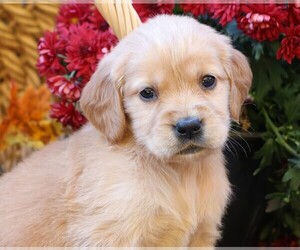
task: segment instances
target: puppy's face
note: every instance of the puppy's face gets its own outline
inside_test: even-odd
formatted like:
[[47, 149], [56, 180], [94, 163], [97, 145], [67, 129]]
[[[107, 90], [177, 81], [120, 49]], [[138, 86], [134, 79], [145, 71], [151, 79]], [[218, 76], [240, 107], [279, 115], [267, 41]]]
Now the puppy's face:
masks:
[[[145, 145], [147, 149], [159, 156], [170, 156], [178, 154], [193, 154], [208, 148], [217, 148], [222, 146], [226, 140], [230, 121], [228, 100], [230, 87], [229, 80], [223, 67], [216, 48], [212, 47], [203, 48], [203, 44], [195, 44], [192, 48], [180, 48], [176, 46], [172, 47], [164, 45], [153, 53], [155, 49], [150, 46], [148, 51], [143, 51], [143, 55], [136, 59], [131, 65], [133, 70], [127, 79], [123, 89], [125, 111], [130, 119], [133, 133], [138, 143]], [[176, 50], [181, 50], [178, 56]]]
[[168, 158], [179, 155], [193, 155], [208, 149], [214, 149], [223, 147], [229, 130], [230, 118], [238, 119], [240, 107], [249, 89], [252, 75], [247, 62], [243, 56], [231, 47], [227, 38], [216, 33], [212, 29], [186, 17], [175, 17], [161, 16], [147, 23], [123, 40], [111, 54], [101, 62], [97, 71], [84, 91], [81, 102], [84, 111], [91, 122], [103, 132], [112, 143], [122, 138], [124, 127], [129, 126], [137, 144], [144, 146], [147, 150], [159, 157]]

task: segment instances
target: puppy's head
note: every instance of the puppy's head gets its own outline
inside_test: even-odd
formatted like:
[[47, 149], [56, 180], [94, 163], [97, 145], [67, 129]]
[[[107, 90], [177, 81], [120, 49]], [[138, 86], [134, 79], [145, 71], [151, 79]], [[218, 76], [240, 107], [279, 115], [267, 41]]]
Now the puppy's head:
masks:
[[231, 46], [228, 38], [215, 32], [212, 28], [201, 24], [189, 17], [167, 16], [159, 16], [144, 24], [121, 41], [115, 49], [102, 60], [83, 92], [81, 100], [81, 106], [86, 116], [95, 127], [103, 133], [109, 142], [116, 143], [122, 139], [126, 127], [130, 130], [136, 143], [146, 148], [152, 153], [160, 157], [171, 157], [177, 155], [193, 154], [210, 149], [222, 148], [227, 138], [231, 118], [238, 121], [241, 106], [251, 85], [252, 75], [246, 58]]

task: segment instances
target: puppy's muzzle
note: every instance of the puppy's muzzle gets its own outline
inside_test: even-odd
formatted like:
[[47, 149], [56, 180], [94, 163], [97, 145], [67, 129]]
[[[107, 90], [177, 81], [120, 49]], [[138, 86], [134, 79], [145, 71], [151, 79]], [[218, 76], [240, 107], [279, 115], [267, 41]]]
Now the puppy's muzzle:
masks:
[[196, 117], [187, 117], [179, 120], [174, 127], [175, 133], [176, 135], [179, 139], [190, 140], [194, 139], [201, 136], [202, 130], [202, 122]]

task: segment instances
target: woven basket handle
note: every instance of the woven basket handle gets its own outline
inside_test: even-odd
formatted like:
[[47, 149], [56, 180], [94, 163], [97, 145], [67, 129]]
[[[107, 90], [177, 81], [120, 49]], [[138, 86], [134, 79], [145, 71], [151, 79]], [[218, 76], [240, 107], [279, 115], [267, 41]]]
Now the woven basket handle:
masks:
[[95, 4], [98, 9], [107, 22], [110, 26], [119, 40], [125, 37], [129, 33], [141, 24], [141, 20], [132, 5], [131, 0], [95, 0]]

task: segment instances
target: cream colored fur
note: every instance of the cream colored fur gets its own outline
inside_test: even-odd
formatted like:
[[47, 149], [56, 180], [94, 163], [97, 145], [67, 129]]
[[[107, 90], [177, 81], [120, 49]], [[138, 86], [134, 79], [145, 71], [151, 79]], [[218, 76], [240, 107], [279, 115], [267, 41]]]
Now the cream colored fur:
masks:
[[[231, 118], [238, 120], [240, 108], [250, 87], [252, 75], [245, 57], [231, 47], [229, 40], [212, 29], [188, 17], [158, 16], [127, 36], [99, 65], [97, 70], [84, 90], [81, 101], [82, 110], [91, 122], [67, 139], [50, 145], [35, 153], [8, 173], [0, 178], [0, 246], [198, 246], [213, 247], [220, 235], [219, 229], [222, 216], [230, 195], [230, 185], [227, 178], [222, 151], [227, 138]], [[186, 155], [176, 154], [185, 146], [175, 136], [172, 127], [177, 120], [187, 116], [196, 116], [204, 122], [202, 152]], [[158, 99], [151, 102], [143, 102], [138, 93], [145, 87], [154, 87], [158, 92]], [[201, 87], [201, 78], [206, 74], [214, 75], [217, 79], [217, 86], [211, 90], [206, 90]]]

